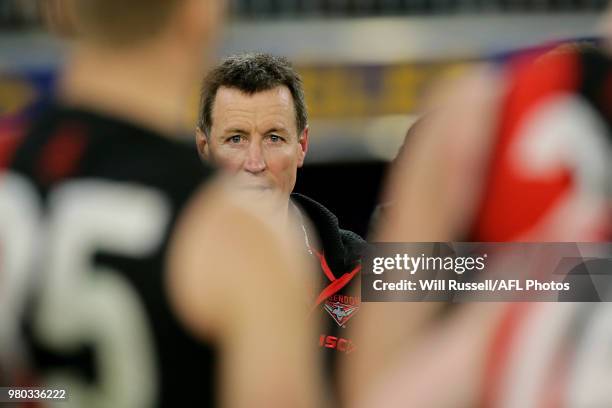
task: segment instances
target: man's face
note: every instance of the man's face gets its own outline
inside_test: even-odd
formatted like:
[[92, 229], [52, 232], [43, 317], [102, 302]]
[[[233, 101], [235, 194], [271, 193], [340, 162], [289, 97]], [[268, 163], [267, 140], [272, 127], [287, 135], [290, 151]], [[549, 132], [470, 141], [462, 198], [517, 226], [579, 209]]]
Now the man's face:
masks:
[[280, 86], [272, 89], [249, 95], [233, 88], [221, 87], [217, 92], [212, 112], [212, 127], [207, 139], [199, 130], [196, 138], [199, 152], [204, 158], [217, 164], [233, 175], [238, 187], [256, 192], [271, 193], [280, 198], [287, 200], [295, 185], [297, 169], [303, 165], [308, 143], [308, 128], [298, 135], [295, 111], [292, 95], [287, 87]]

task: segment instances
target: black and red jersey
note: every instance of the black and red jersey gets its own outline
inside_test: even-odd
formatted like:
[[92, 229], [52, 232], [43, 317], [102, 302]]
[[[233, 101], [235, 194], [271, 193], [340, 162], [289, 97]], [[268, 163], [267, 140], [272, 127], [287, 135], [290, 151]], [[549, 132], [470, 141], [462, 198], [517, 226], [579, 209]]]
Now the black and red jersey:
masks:
[[590, 47], [583, 50], [578, 48], [546, 54], [536, 59], [532, 55], [517, 58], [509, 63], [507, 76], [508, 88], [500, 109], [497, 135], [490, 161], [489, 176], [481, 205], [470, 238], [474, 241], [490, 242], [511, 241], [590, 241], [607, 239], [609, 232], [610, 151], [612, 144], [610, 130], [612, 114], [612, 69], [610, 57]]
[[2, 337], [15, 352], [21, 351], [33, 369], [41, 386], [66, 388], [74, 406], [213, 406], [215, 399], [215, 348], [188, 333], [171, 309], [166, 286], [166, 261], [169, 239], [178, 215], [199, 186], [214, 173], [201, 163], [194, 148], [132, 123], [81, 109], [53, 106], [39, 118], [24, 137], [12, 136], [0, 141], [2, 167], [0, 181], [2, 268], [12, 295], [0, 301], [12, 312], [3, 319], [21, 319], [2, 325], [13, 329], [10, 336]]
[[[574, 47], [547, 54], [538, 58], [519, 58], [509, 64], [507, 76], [508, 89], [500, 109], [497, 136], [490, 162], [490, 175], [471, 238], [475, 241], [609, 241], [611, 224], [610, 209], [612, 141], [612, 59], [604, 52], [594, 47]], [[520, 407], [609, 406], [610, 361], [602, 357], [610, 352], [612, 309], [605, 303], [517, 303], [509, 305], [498, 326], [491, 346], [483, 384], [484, 394], [479, 407]]]

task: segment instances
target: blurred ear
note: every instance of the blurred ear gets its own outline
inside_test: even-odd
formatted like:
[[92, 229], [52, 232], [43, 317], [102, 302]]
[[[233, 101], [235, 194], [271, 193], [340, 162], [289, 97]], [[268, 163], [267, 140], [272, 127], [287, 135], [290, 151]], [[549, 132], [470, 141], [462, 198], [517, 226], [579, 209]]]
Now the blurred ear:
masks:
[[209, 160], [209, 146], [207, 137], [205, 133], [198, 126], [195, 133], [195, 139], [198, 152], [201, 158], [205, 160]]
[[305, 157], [308, 150], [309, 142], [309, 128], [310, 127], [306, 126], [299, 138], [298, 141], [299, 145], [298, 158], [298, 167], [302, 167], [304, 163]]

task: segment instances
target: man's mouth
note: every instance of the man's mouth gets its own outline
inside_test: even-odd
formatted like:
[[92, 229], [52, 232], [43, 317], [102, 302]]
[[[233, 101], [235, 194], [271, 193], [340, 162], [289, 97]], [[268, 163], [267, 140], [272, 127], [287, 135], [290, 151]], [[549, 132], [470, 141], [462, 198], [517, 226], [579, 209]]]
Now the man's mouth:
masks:
[[237, 182], [236, 187], [242, 190], [249, 191], [258, 192], [262, 192], [269, 191], [273, 189], [271, 186], [264, 184], [242, 183], [238, 183]]
[[237, 186], [239, 187], [239, 188], [247, 190], [260, 191], [264, 191], [273, 189], [269, 186], [265, 185], [242, 184], [241, 184]]

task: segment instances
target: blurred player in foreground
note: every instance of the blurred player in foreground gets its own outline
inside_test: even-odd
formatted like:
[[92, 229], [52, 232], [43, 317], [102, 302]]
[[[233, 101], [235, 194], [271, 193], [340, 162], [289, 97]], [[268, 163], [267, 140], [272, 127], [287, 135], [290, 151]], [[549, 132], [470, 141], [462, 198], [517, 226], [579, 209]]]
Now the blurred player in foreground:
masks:
[[101, 407], [200, 406], [265, 407], [320, 407], [315, 347], [309, 344], [314, 330], [303, 321], [308, 309], [300, 275], [292, 272], [306, 267], [292, 240], [227, 194], [208, 167], [203, 168], [192, 148], [177, 141], [190, 89], [198, 80], [223, 18], [223, 2], [194, 0], [82, 0], [46, 2], [55, 21], [71, 22], [77, 37], [61, 79], [56, 102], [24, 136], [14, 140], [0, 178], [0, 242], [2, 248], [0, 310], [2, 367], [6, 373], [30, 363], [33, 376], [27, 384], [66, 389], [69, 399], [62, 406]]
[[[443, 88], [443, 106], [436, 102], [437, 114], [425, 121], [407, 147], [390, 181], [390, 192], [398, 201], [389, 210], [377, 236], [380, 241], [405, 242], [489, 241], [568, 242], [610, 241], [612, 86], [612, 60], [606, 48], [566, 47], [541, 58], [526, 56], [513, 59], [502, 72], [486, 69], [453, 88]], [[435, 319], [441, 303], [364, 306], [355, 337], [369, 348], [354, 365], [347, 392], [354, 407], [506, 407], [510, 408], [575, 407], [612, 407], [610, 386], [612, 379], [612, 310], [607, 303], [472, 303], [459, 306], [446, 316]]]

